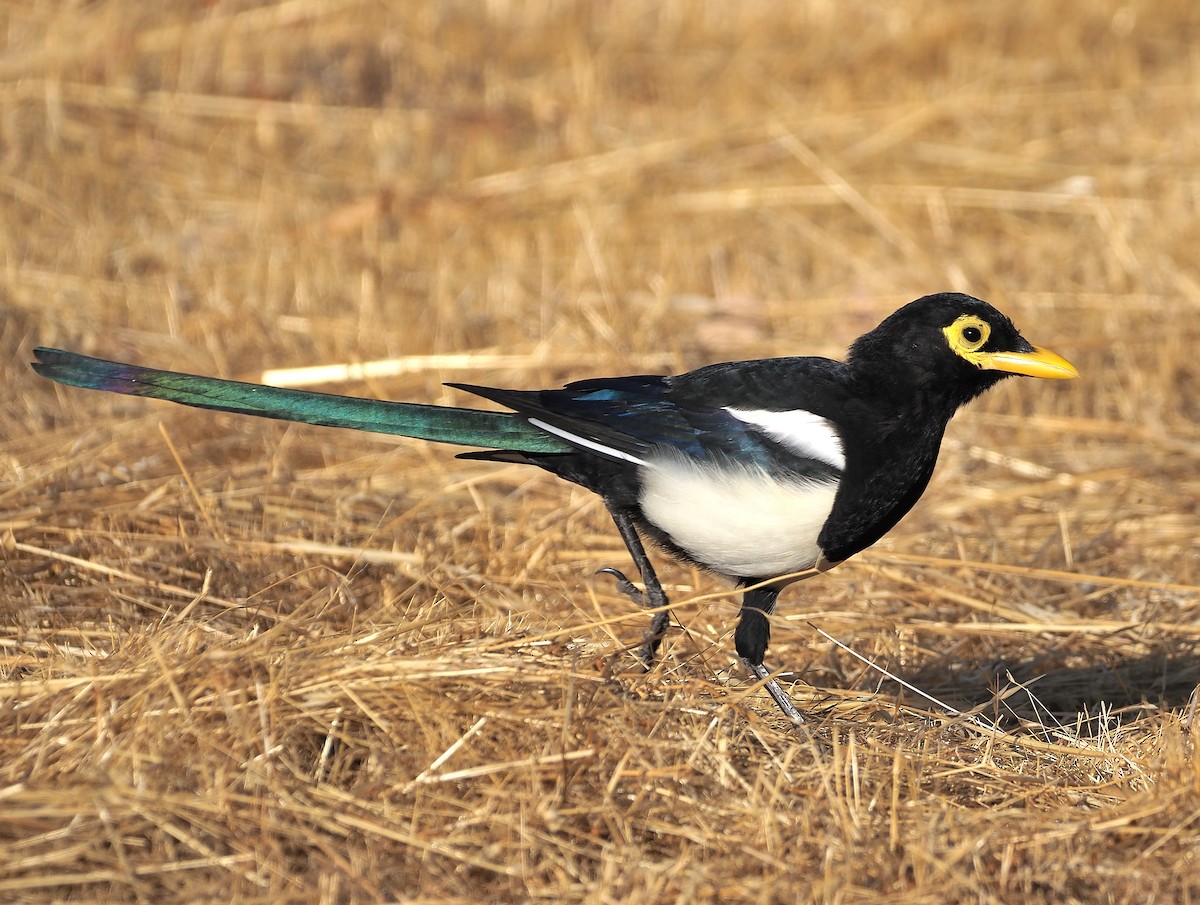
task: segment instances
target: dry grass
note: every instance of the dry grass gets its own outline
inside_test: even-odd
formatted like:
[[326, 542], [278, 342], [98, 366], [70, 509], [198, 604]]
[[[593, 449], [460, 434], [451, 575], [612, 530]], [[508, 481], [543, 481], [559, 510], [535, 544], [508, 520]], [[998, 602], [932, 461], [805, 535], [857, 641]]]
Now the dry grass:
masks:
[[[1200, 287], [1200, 20], [1192, 3], [826, 4], [530, 0], [480, 3], [28, 3], [0, 10], [0, 294], [6, 393], [0, 405], [4, 567], [0, 623], [0, 899], [25, 902], [724, 901], [1193, 901], [1199, 892], [1200, 788], [1190, 696], [1200, 678], [1200, 560], [1196, 555]], [[732, 662], [735, 600], [709, 577], [668, 568], [679, 620], [660, 668], [643, 677], [628, 654], [644, 618], [593, 571], [627, 560], [597, 501], [540, 473], [457, 461], [435, 446], [212, 414], [55, 387], [27, 370], [30, 346], [46, 344], [198, 372], [257, 378], [264, 369], [401, 358], [396, 373], [344, 385], [345, 392], [447, 402], [443, 379], [533, 387], [604, 372], [678, 370], [721, 358], [839, 351], [902, 301], [948, 287], [988, 297], [1085, 373], [1070, 386], [1012, 380], [954, 423], [934, 485], [912, 515], [875, 551], [784, 595], [770, 663], [791, 667], [812, 733], [795, 734]], [[978, 720], [948, 716], [864, 666], [817, 632], [819, 628]]]

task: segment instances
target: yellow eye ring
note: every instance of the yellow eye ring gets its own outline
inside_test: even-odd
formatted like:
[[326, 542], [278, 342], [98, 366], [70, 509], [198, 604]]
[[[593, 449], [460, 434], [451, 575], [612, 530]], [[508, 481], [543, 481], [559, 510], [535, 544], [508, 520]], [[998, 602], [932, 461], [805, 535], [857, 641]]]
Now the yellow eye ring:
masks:
[[990, 336], [991, 326], [985, 321], [974, 315], [962, 315], [951, 324], [943, 329], [950, 349], [957, 355], [975, 363], [972, 356], [986, 344]]

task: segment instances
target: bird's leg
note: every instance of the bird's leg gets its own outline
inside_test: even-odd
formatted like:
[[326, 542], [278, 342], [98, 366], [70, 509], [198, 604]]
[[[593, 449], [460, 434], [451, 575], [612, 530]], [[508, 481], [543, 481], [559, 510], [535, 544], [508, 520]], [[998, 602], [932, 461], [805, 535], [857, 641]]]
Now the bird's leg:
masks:
[[632, 520], [628, 514], [606, 501], [609, 512], [639, 572], [645, 591], [639, 591], [623, 573], [613, 568], [603, 568], [596, 574], [608, 574], [616, 578], [617, 589], [643, 607], [654, 611], [650, 625], [643, 635], [643, 643], [638, 655], [647, 671], [651, 666], [657, 650], [664, 636], [670, 620], [667, 597], [657, 577]]
[[763, 681], [765, 690], [769, 693], [783, 714], [798, 725], [803, 724], [803, 718], [786, 693], [762, 663], [769, 643], [770, 631], [769, 617], [774, 609], [779, 592], [779, 587], [766, 586], [744, 591], [739, 624], [735, 633], [735, 647], [744, 664], [756, 678]]

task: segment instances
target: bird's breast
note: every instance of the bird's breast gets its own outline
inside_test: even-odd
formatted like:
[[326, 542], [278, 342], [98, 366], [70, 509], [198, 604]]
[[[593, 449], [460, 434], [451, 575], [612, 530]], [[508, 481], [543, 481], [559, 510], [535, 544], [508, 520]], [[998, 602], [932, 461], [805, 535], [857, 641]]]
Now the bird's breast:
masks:
[[643, 471], [639, 501], [644, 517], [696, 561], [720, 573], [736, 577], [768, 578], [814, 567], [821, 553], [816, 540], [832, 509], [838, 486], [838, 480], [772, 476], [763, 469], [729, 462], [720, 464], [700, 463], [680, 457], [658, 460]]

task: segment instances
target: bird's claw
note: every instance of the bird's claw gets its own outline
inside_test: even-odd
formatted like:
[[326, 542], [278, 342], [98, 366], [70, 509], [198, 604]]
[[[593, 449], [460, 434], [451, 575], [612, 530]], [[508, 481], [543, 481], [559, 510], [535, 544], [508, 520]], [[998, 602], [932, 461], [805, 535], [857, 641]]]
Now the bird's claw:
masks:
[[616, 589], [629, 598], [640, 607], [646, 608], [648, 604], [645, 593], [638, 589], [620, 570], [610, 567], [605, 567], [597, 570], [596, 575], [608, 575], [614, 578]]
[[[657, 650], [665, 634], [670, 617], [668, 612], [664, 609], [653, 614], [650, 624], [643, 636], [643, 643], [638, 652], [638, 657], [647, 671], [652, 667]], [[628, 597], [640, 607], [647, 609], [654, 608], [649, 594], [637, 588], [621, 570], [605, 566], [597, 571], [597, 575], [607, 575], [613, 577], [618, 591]]]
[[664, 610], [655, 614], [643, 635], [643, 643], [639, 651], [639, 657], [645, 670], [649, 671], [652, 667], [657, 651], [665, 636], [670, 617], [668, 611]]

